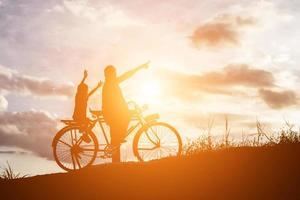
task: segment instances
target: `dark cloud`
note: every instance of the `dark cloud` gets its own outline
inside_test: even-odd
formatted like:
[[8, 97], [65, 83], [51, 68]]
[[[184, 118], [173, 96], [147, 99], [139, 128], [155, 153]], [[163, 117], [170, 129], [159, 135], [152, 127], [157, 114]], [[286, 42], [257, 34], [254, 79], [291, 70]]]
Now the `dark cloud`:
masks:
[[238, 34], [230, 24], [224, 23], [208, 23], [200, 26], [195, 30], [191, 38], [193, 43], [197, 46], [207, 45], [208, 46], [217, 46], [221, 44], [228, 43], [236, 45], [239, 43], [239, 36]]
[[230, 64], [219, 71], [215, 71], [197, 75], [188, 74], [167, 70], [160, 71], [159, 73], [164, 82], [165, 91], [171, 95], [182, 100], [194, 100], [200, 97], [202, 93], [207, 93], [215, 95], [240, 96], [247, 96], [245, 88], [249, 88], [258, 89], [258, 95], [268, 106], [274, 109], [278, 109], [297, 104], [297, 97], [295, 92], [289, 90], [281, 91], [273, 91], [272, 88], [276, 88], [275, 79], [271, 72], [261, 69], [255, 68], [245, 64]]
[[3, 90], [11, 92], [29, 93], [34, 95], [43, 96], [71, 96], [73, 92], [73, 88], [72, 84], [65, 83], [61, 84], [57, 83], [54, 81], [48, 79], [29, 76], [23, 75], [19, 73], [0, 66], [1, 71], [0, 72], [0, 90]]
[[211, 21], [204, 23], [197, 28], [196, 29], [191, 37], [192, 42], [198, 47], [203, 45], [207, 46], [214, 47], [226, 44], [230, 44], [237, 45], [240, 43], [240, 31], [243, 27], [252, 25], [256, 24], [256, 19], [248, 16], [236, 16], [228, 14], [224, 14], [216, 17]]
[[58, 123], [46, 113], [39, 111], [28, 111], [26, 112], [18, 112], [14, 113], [10, 112], [0, 112], [0, 146], [17, 147], [34, 152], [35, 153], [40, 156], [52, 159], [51, 143], [54, 136], [57, 131], [56, 127]]
[[260, 97], [261, 97], [268, 106], [274, 109], [279, 109], [290, 106], [298, 104], [296, 94], [292, 91], [288, 90], [284, 91], [274, 91], [266, 89], [260, 89], [259, 92]]
[[251, 67], [245, 64], [231, 64], [227, 66], [220, 72], [213, 72], [205, 74], [201, 77], [202, 81], [208, 84], [213, 85], [225, 86], [232, 85], [232, 86], [236, 85], [240, 85], [248, 87], [267, 87], [274, 86], [275, 79], [274, 78], [271, 72], [264, 70]]
[[28, 154], [28, 152], [22, 151], [8, 150], [2, 150], [1, 152], [0, 150], [0, 154]]
[[175, 96], [178, 98], [185, 100], [190, 100], [195, 98], [199, 96], [199, 94], [203, 93], [220, 94], [227, 95], [231, 95], [231, 91], [227, 90], [223, 88], [217, 88], [206, 84], [203, 80], [201, 75], [186, 74], [184, 73], [168, 70], [160, 70], [159, 75], [164, 82], [163, 87], [164, 85], [164, 92], [170, 94], [166, 96]]
[[244, 95], [244, 91], [236, 89], [235, 86], [240, 86], [252, 88], [271, 87], [275, 85], [275, 80], [271, 72], [265, 70], [254, 68], [244, 64], [232, 64], [226, 66], [220, 71], [216, 71], [203, 74], [195, 75], [182, 73], [169, 70], [163, 70], [158, 73], [164, 81], [165, 90], [170, 93], [179, 97], [183, 99], [193, 99], [201, 93], [205, 93], [227, 95], [233, 96], [238, 95]]

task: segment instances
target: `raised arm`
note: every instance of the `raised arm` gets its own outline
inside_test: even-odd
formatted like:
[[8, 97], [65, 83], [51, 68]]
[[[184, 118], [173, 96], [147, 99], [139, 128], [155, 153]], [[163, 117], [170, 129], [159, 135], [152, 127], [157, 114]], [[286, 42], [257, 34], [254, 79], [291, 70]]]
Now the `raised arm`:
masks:
[[142, 69], [147, 69], [149, 66], [149, 62], [150, 64], [149, 60], [148, 62], [141, 65], [131, 70], [126, 72], [120, 76], [118, 77], [118, 81], [119, 83], [124, 81], [125, 80], [126, 80], [133, 76], [134, 74]]
[[82, 83], [84, 83], [88, 75], [88, 74], [87, 70], [84, 70], [84, 76], [81, 82]]
[[89, 92], [88, 97], [88, 98], [93, 94], [94, 94], [97, 89], [98, 89], [102, 86], [102, 82], [100, 81], [96, 87]]

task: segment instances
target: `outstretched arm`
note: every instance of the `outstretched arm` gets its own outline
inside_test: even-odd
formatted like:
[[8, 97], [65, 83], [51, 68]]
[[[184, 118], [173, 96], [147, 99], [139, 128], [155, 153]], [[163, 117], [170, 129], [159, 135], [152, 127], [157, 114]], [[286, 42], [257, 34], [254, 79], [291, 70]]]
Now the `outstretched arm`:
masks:
[[89, 92], [88, 97], [88, 98], [93, 94], [94, 94], [96, 90], [102, 86], [102, 82], [100, 81], [96, 87]]
[[118, 77], [118, 81], [119, 83], [130, 78], [131, 77], [137, 72], [140, 71], [140, 70], [145, 68], [145, 69], [149, 67], [149, 62], [150, 64], [149, 60], [148, 62], [141, 65], [131, 70], [126, 72], [120, 76]]

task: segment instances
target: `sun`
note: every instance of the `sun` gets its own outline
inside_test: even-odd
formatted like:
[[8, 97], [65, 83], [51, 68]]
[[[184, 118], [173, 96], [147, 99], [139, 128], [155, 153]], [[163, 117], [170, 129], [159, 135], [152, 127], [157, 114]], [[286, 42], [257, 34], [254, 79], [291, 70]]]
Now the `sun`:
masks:
[[157, 81], [153, 81], [153, 80], [151, 81], [146, 81], [139, 86], [138, 101], [145, 104], [157, 104], [159, 101], [159, 97], [161, 92], [161, 88], [159, 83]]

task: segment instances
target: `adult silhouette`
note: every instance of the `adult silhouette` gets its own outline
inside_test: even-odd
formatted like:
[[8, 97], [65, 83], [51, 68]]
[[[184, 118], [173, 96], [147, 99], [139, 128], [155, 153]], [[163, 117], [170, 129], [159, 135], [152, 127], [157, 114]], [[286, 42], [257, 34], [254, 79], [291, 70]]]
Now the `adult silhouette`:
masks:
[[105, 79], [102, 92], [102, 109], [105, 122], [109, 125], [110, 129], [111, 140], [111, 144], [115, 147], [117, 147], [112, 156], [112, 162], [120, 162], [120, 145], [123, 141], [126, 135], [129, 122], [130, 122], [131, 116], [129, 111], [128, 106], [125, 100], [120, 87], [119, 84], [133, 76], [137, 72], [148, 67], [149, 62], [141, 65], [127, 72], [120, 76], [117, 76], [116, 68], [111, 65], [107, 66], [104, 71]]

